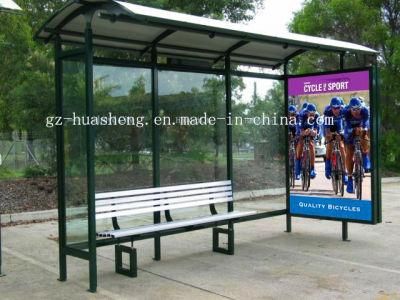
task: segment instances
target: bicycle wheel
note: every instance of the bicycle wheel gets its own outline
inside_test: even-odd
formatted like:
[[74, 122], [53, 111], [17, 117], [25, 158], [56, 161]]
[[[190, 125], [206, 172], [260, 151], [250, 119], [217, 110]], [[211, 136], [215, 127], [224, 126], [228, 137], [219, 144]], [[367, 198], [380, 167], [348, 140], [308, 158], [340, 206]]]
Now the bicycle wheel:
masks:
[[311, 172], [310, 163], [310, 159], [309, 150], [307, 150], [306, 153], [305, 165], [304, 172], [304, 190], [307, 191], [309, 190], [310, 184], [310, 170]]
[[358, 156], [357, 160], [356, 169], [357, 176], [356, 189], [356, 198], [360, 200], [362, 199], [362, 182], [363, 178], [362, 169], [361, 160]]
[[307, 158], [306, 157], [306, 153], [304, 153], [303, 156], [302, 163], [301, 176], [302, 186], [302, 190], [305, 191], [306, 189], [306, 162]]
[[332, 183], [332, 187], [335, 194], [335, 196], [338, 192], [337, 171], [337, 165], [336, 156], [334, 152], [333, 151], [331, 160], [332, 166], [331, 179]]
[[305, 171], [305, 164], [303, 164], [301, 173], [302, 189], [304, 192], [305, 190], [306, 185], [305, 182], [306, 182], [305, 179], [306, 181], [305, 176], [306, 178]]
[[310, 182], [311, 178], [310, 174], [311, 170], [311, 162], [310, 153], [308, 153], [308, 170], [307, 175], [308, 173], [307, 178], [307, 191], [309, 190], [310, 186]]
[[337, 156], [337, 160], [338, 178], [337, 182], [338, 184], [338, 192], [341, 196], [342, 198], [344, 195], [344, 169], [342, 159], [340, 152], [339, 152]]
[[292, 183], [292, 188], [295, 188], [295, 180], [296, 178], [294, 165], [293, 164], [292, 173], [292, 179], [291, 177]]
[[362, 170], [361, 159], [360, 155], [357, 155], [355, 165], [355, 180], [356, 198], [360, 200], [361, 200], [362, 194], [362, 179], [363, 175]]
[[295, 186], [295, 166], [294, 157], [295, 156], [291, 155], [290, 160], [290, 187], [294, 188]]

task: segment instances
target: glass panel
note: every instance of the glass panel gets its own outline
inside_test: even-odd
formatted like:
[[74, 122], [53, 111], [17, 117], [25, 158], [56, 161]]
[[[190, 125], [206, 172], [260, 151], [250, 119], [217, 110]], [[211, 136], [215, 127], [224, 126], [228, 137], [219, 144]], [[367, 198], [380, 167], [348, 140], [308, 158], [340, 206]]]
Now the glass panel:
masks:
[[[96, 192], [109, 191], [115, 191], [153, 186], [152, 155], [151, 99], [151, 71], [147, 69], [94, 65], [94, 93], [95, 111], [94, 115], [99, 117], [99, 124], [96, 128], [95, 170], [96, 176]], [[153, 214], [148, 214], [127, 218], [118, 218], [121, 227], [125, 227], [153, 222]], [[97, 230], [109, 229], [111, 225], [111, 220], [97, 221]]]
[[[72, 119], [64, 121], [64, 134], [65, 176], [65, 184], [66, 222], [66, 234], [67, 244], [78, 242], [84, 242], [88, 240], [87, 192], [86, 135], [86, 126], [75, 126]], [[85, 97], [85, 64], [81, 61], [63, 61], [63, 82], [64, 114], [65, 118], [72, 118], [74, 114], [83, 116], [86, 110]]]
[[[225, 88], [224, 77], [212, 75], [182, 72], [162, 71], [159, 75], [160, 112], [166, 121], [164, 126], [160, 126], [160, 160], [161, 186], [223, 180], [227, 179], [226, 162], [226, 138], [225, 115]], [[208, 205], [199, 209], [185, 209], [180, 215], [210, 215]], [[216, 120], [214, 125], [202, 125], [201, 121], [209, 117], [221, 118]], [[228, 205], [224, 204], [220, 206], [219, 211], [226, 211]], [[174, 219], [181, 218], [173, 212]]]
[[[233, 135], [233, 170], [235, 210], [255, 210], [261, 212], [285, 209], [286, 205], [286, 189], [284, 144], [285, 126], [279, 125], [280, 118], [284, 113], [284, 100], [283, 83], [273, 80], [233, 77], [232, 84], [232, 113]], [[274, 125], [276, 120], [278, 124]]]

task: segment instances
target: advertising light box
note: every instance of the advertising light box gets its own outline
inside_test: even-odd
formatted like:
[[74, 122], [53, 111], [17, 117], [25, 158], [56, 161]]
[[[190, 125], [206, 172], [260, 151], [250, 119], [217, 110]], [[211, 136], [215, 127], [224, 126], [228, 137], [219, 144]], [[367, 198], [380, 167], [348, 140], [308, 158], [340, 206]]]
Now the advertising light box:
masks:
[[376, 173], [374, 169], [374, 132], [373, 127], [376, 120], [372, 118], [375, 110], [372, 110], [373, 102], [373, 82], [370, 78], [374, 75], [370, 69], [302, 76], [293, 76], [288, 78], [288, 107], [289, 153], [290, 199], [289, 211], [291, 215], [308, 217], [369, 223], [376, 223], [377, 208], [373, 180]]

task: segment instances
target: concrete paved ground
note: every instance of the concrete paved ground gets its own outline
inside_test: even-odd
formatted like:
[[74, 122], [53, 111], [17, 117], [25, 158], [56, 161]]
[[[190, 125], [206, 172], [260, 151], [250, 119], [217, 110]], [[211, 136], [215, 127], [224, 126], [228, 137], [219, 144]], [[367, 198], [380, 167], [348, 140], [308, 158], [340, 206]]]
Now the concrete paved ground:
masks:
[[139, 265], [138, 278], [129, 278], [114, 273], [113, 247], [101, 248], [98, 255], [99, 290], [97, 294], [88, 293], [88, 263], [74, 258], [68, 258], [69, 280], [63, 283], [57, 281], [58, 264], [57, 244], [53, 239], [57, 234], [57, 222], [51, 222], [3, 228], [3, 268], [7, 276], [0, 278], [0, 299], [193, 299], [400, 299], [400, 192], [399, 183], [383, 184], [383, 210], [384, 222], [376, 226], [353, 224], [348, 225], [351, 242], [342, 242], [340, 238], [341, 224], [337, 222], [295, 218], [293, 224], [293, 233], [284, 233], [285, 221], [283, 216], [245, 223], [236, 225], [236, 255], [230, 256], [211, 252], [211, 230], [204, 230], [162, 238], [163, 258], [160, 262], [152, 261], [152, 241], [137, 242]]

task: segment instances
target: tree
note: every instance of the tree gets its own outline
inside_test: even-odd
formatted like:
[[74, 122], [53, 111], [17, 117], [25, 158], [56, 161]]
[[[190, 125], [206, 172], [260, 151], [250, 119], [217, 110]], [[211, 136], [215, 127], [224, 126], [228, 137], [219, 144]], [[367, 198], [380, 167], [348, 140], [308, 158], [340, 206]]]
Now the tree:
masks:
[[[10, 140], [12, 131], [27, 132], [31, 143], [33, 138], [33, 131], [44, 128], [46, 116], [55, 114], [54, 99], [54, 66], [53, 62], [54, 54], [52, 45], [44, 45], [33, 40], [33, 35], [38, 31], [42, 24], [66, 4], [69, 0], [15, 0], [24, 12], [18, 15], [0, 15], [0, 131], [8, 133]], [[137, 0], [130, 2], [153, 7], [220, 19], [226, 19], [234, 22], [247, 21], [251, 19], [257, 9], [262, 7], [263, 0], [223, 0], [219, 1], [203, 0], [196, 1], [180, 0]], [[131, 144], [133, 148], [137, 149], [141, 145]], [[131, 91], [136, 95], [142, 91]], [[136, 137], [136, 132], [132, 129], [132, 135]], [[119, 99], [122, 103], [124, 99]]]
[[200, 0], [196, 1], [188, 0], [137, 0], [135, 1], [128, 1], [138, 4], [180, 12], [182, 12], [199, 16], [203, 16], [218, 19], [225, 19], [234, 22], [249, 21], [254, 17], [256, 10], [261, 8], [263, 5], [263, 0], [243, 0], [239, 1], [235, 0], [221, 0], [217, 1], [213, 0]]
[[[400, 167], [400, 139], [398, 133], [400, 129], [400, 124], [396, 121], [400, 111], [399, 100], [400, 86], [396, 83], [400, 82], [400, 4], [398, 0], [355, 0], [351, 1], [343, 0], [307, 0], [304, 5], [303, 9], [296, 13], [293, 21], [290, 25], [290, 30], [299, 33], [331, 38], [362, 44], [380, 50], [378, 61], [381, 77], [381, 96], [379, 100], [382, 111], [382, 140], [380, 144], [382, 148], [382, 159], [385, 168], [398, 171]], [[324, 70], [337, 69], [338, 63], [338, 56], [324, 55], [320, 59], [316, 59], [316, 54], [312, 53], [294, 61], [293, 72], [305, 72], [310, 71], [308, 66], [312, 66], [313, 70]], [[358, 55], [350, 57], [346, 55], [346, 67], [364, 66], [368, 58]]]

